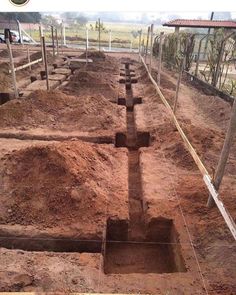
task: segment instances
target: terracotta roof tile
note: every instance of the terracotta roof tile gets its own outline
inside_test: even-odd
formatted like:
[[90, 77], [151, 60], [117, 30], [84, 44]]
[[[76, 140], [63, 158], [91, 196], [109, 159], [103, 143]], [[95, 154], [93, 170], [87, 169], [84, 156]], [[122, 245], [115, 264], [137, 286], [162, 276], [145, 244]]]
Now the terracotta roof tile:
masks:
[[232, 21], [210, 20], [199, 20], [181, 19], [177, 19], [163, 24], [163, 26], [176, 27], [174, 26], [183, 27], [189, 27], [208, 28], [223, 28], [221, 27], [228, 28], [235, 28], [236, 30], [236, 21]]

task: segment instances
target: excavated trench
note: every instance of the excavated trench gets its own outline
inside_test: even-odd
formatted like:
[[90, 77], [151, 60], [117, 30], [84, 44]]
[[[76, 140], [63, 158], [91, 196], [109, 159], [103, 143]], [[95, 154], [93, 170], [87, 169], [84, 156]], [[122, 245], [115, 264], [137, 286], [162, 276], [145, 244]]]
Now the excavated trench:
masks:
[[146, 273], [165, 273], [182, 272], [186, 271], [178, 242], [177, 234], [172, 220], [155, 219], [155, 223], [147, 225], [145, 222], [145, 212], [143, 206], [143, 196], [140, 165], [140, 148], [150, 146], [150, 136], [149, 132], [137, 132], [136, 127], [134, 109], [135, 104], [142, 104], [142, 98], [133, 97], [132, 84], [137, 82], [134, 70], [130, 69], [130, 63], [125, 62], [124, 77], [120, 82], [125, 84], [126, 92], [126, 98], [118, 98], [118, 104], [126, 105], [126, 113], [127, 129], [126, 133], [117, 133], [115, 137], [115, 147], [126, 147], [128, 150], [128, 169], [129, 213], [129, 223], [118, 221], [113, 222], [107, 219], [107, 234], [105, 240], [88, 240], [60, 239], [34, 237], [34, 238], [22, 236], [23, 237], [0, 237], [0, 247], [11, 249], [21, 249], [27, 251], [77, 252], [102, 253], [104, 257], [104, 270], [105, 274]]
[[121, 274], [130, 273], [169, 273], [186, 271], [179, 247], [178, 248], [177, 237], [172, 220], [163, 221], [162, 219], [157, 220], [148, 230], [144, 220], [145, 214], [143, 204], [143, 196], [140, 165], [140, 147], [148, 147], [150, 143], [150, 134], [147, 132], [137, 132], [136, 127], [134, 109], [135, 104], [142, 104], [142, 98], [133, 98], [132, 84], [138, 81], [132, 77], [135, 77], [134, 71], [130, 69], [130, 63], [126, 62], [124, 72], [120, 74], [125, 78], [121, 78], [120, 83], [125, 83], [126, 93], [126, 99], [122, 98], [118, 99], [118, 104], [125, 105], [126, 109], [127, 129], [126, 134], [122, 133], [116, 133], [116, 147], [126, 147], [128, 150], [128, 168], [129, 196], [129, 225], [127, 239], [126, 241], [112, 240], [108, 240], [113, 234], [109, 231], [113, 228], [107, 228], [107, 237], [104, 267], [105, 274], [117, 273]]

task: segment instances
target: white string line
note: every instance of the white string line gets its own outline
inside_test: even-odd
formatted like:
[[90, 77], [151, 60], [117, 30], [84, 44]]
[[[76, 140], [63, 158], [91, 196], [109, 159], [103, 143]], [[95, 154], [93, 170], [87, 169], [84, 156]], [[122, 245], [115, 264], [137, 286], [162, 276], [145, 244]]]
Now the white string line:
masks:
[[[26, 240], [37, 241], [41, 241], [68, 242], [72, 242], [85, 243], [83, 244], [90, 243], [95, 243], [102, 244], [102, 239], [98, 240], [94, 239], [84, 239], [64, 238], [42, 237], [12, 236], [0, 236], [0, 240]], [[188, 242], [159, 242], [140, 241], [136, 241], [116, 240], [110, 240], [106, 239], [106, 243], [109, 244], [128, 244], [155, 245], [192, 245]], [[220, 246], [221, 247], [236, 247], [236, 244], [227, 245], [225, 244], [216, 244], [208, 246], [208, 248], [212, 248]], [[196, 247], [200, 246], [200, 244], [194, 244], [195, 248]], [[93, 252], [96, 253], [98, 252]]]
[[[197, 265], [199, 272], [201, 280], [202, 280], [203, 286], [205, 290], [206, 294], [208, 294], [207, 288], [206, 287], [205, 280], [203, 276], [201, 268], [196, 254], [193, 244], [189, 229], [181, 206], [180, 201], [176, 194], [175, 188], [173, 185], [173, 181], [171, 175], [170, 177], [172, 185], [172, 188], [175, 194], [175, 197], [178, 203], [178, 206], [184, 222], [189, 239]], [[152, 113], [149, 106], [148, 102], [147, 101], [147, 106], [149, 110], [149, 114], [151, 117], [153, 121], [154, 119]], [[170, 173], [170, 171], [168, 166], [166, 163], [167, 170], [168, 168], [168, 173]], [[162, 152], [164, 156], [165, 160], [166, 161], [167, 161], [165, 156], [163, 152]], [[143, 95], [144, 93], [144, 88], [143, 90]]]

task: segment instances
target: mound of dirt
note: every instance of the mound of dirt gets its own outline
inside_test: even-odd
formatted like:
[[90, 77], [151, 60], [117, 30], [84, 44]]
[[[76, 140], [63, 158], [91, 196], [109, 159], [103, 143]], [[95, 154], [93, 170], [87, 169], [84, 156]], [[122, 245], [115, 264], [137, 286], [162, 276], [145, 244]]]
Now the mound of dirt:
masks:
[[177, 142], [179, 143], [175, 143], [165, 148], [164, 151], [167, 158], [172, 160], [175, 165], [179, 167], [183, 168], [187, 170], [197, 170], [197, 167], [192, 157], [188, 151], [187, 151], [182, 142]]
[[[87, 58], [96, 59], [105, 59], [106, 57], [106, 56], [103, 52], [99, 51], [88, 51], [87, 56], [89, 57]], [[84, 52], [84, 53], [80, 55], [80, 58], [86, 58], [86, 52]]]
[[100, 129], [106, 130], [120, 127], [126, 121], [121, 119], [124, 115], [123, 109], [111, 103], [101, 95], [95, 96], [91, 95], [80, 97], [67, 95], [57, 90], [45, 91], [39, 90], [35, 92], [28, 98], [10, 101], [0, 107], [0, 127], [4, 128], [9, 127], [14, 127], [18, 128], [27, 127], [45, 127], [53, 129], [63, 130], [92, 131]]
[[[9, 57], [9, 53], [7, 49], [3, 49], [5, 50], [0, 51], [0, 57], [4, 58], [8, 58]], [[12, 54], [14, 58], [17, 57], [22, 56], [23, 54], [23, 52], [22, 51], [12, 50]]]
[[7, 210], [5, 218], [2, 217], [2, 222], [15, 223], [26, 225], [32, 224], [39, 225], [43, 225], [47, 227], [64, 224], [68, 224], [74, 221], [79, 222], [84, 222], [89, 220], [95, 223], [101, 219], [101, 215], [106, 213], [106, 208], [109, 190], [111, 190], [111, 184], [114, 179], [112, 169], [116, 162], [108, 151], [109, 147], [102, 147], [77, 141], [78, 142], [66, 142], [30, 147], [13, 152], [5, 157], [4, 164], [3, 174], [8, 186], [4, 189], [8, 192], [12, 192], [10, 198], [6, 198], [4, 205]]
[[1, 63], [0, 66], [0, 92], [9, 92], [9, 88], [11, 88], [12, 82], [11, 83], [11, 78], [9, 74], [9, 65], [6, 63]]

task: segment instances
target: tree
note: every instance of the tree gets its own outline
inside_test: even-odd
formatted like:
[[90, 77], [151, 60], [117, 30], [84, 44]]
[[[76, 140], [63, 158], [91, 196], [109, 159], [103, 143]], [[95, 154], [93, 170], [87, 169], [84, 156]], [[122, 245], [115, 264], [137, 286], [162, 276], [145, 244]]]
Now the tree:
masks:
[[18, 20], [23, 23], [39, 23], [41, 19], [41, 14], [38, 12], [2, 12], [0, 13], [0, 17], [1, 19], [10, 20]]
[[58, 23], [56, 18], [50, 15], [45, 15], [42, 19], [42, 23], [45, 27], [54, 26], [58, 26]]
[[83, 14], [79, 14], [81, 15], [77, 16], [76, 20], [77, 24], [81, 26], [85, 26], [87, 24], [88, 20]]

